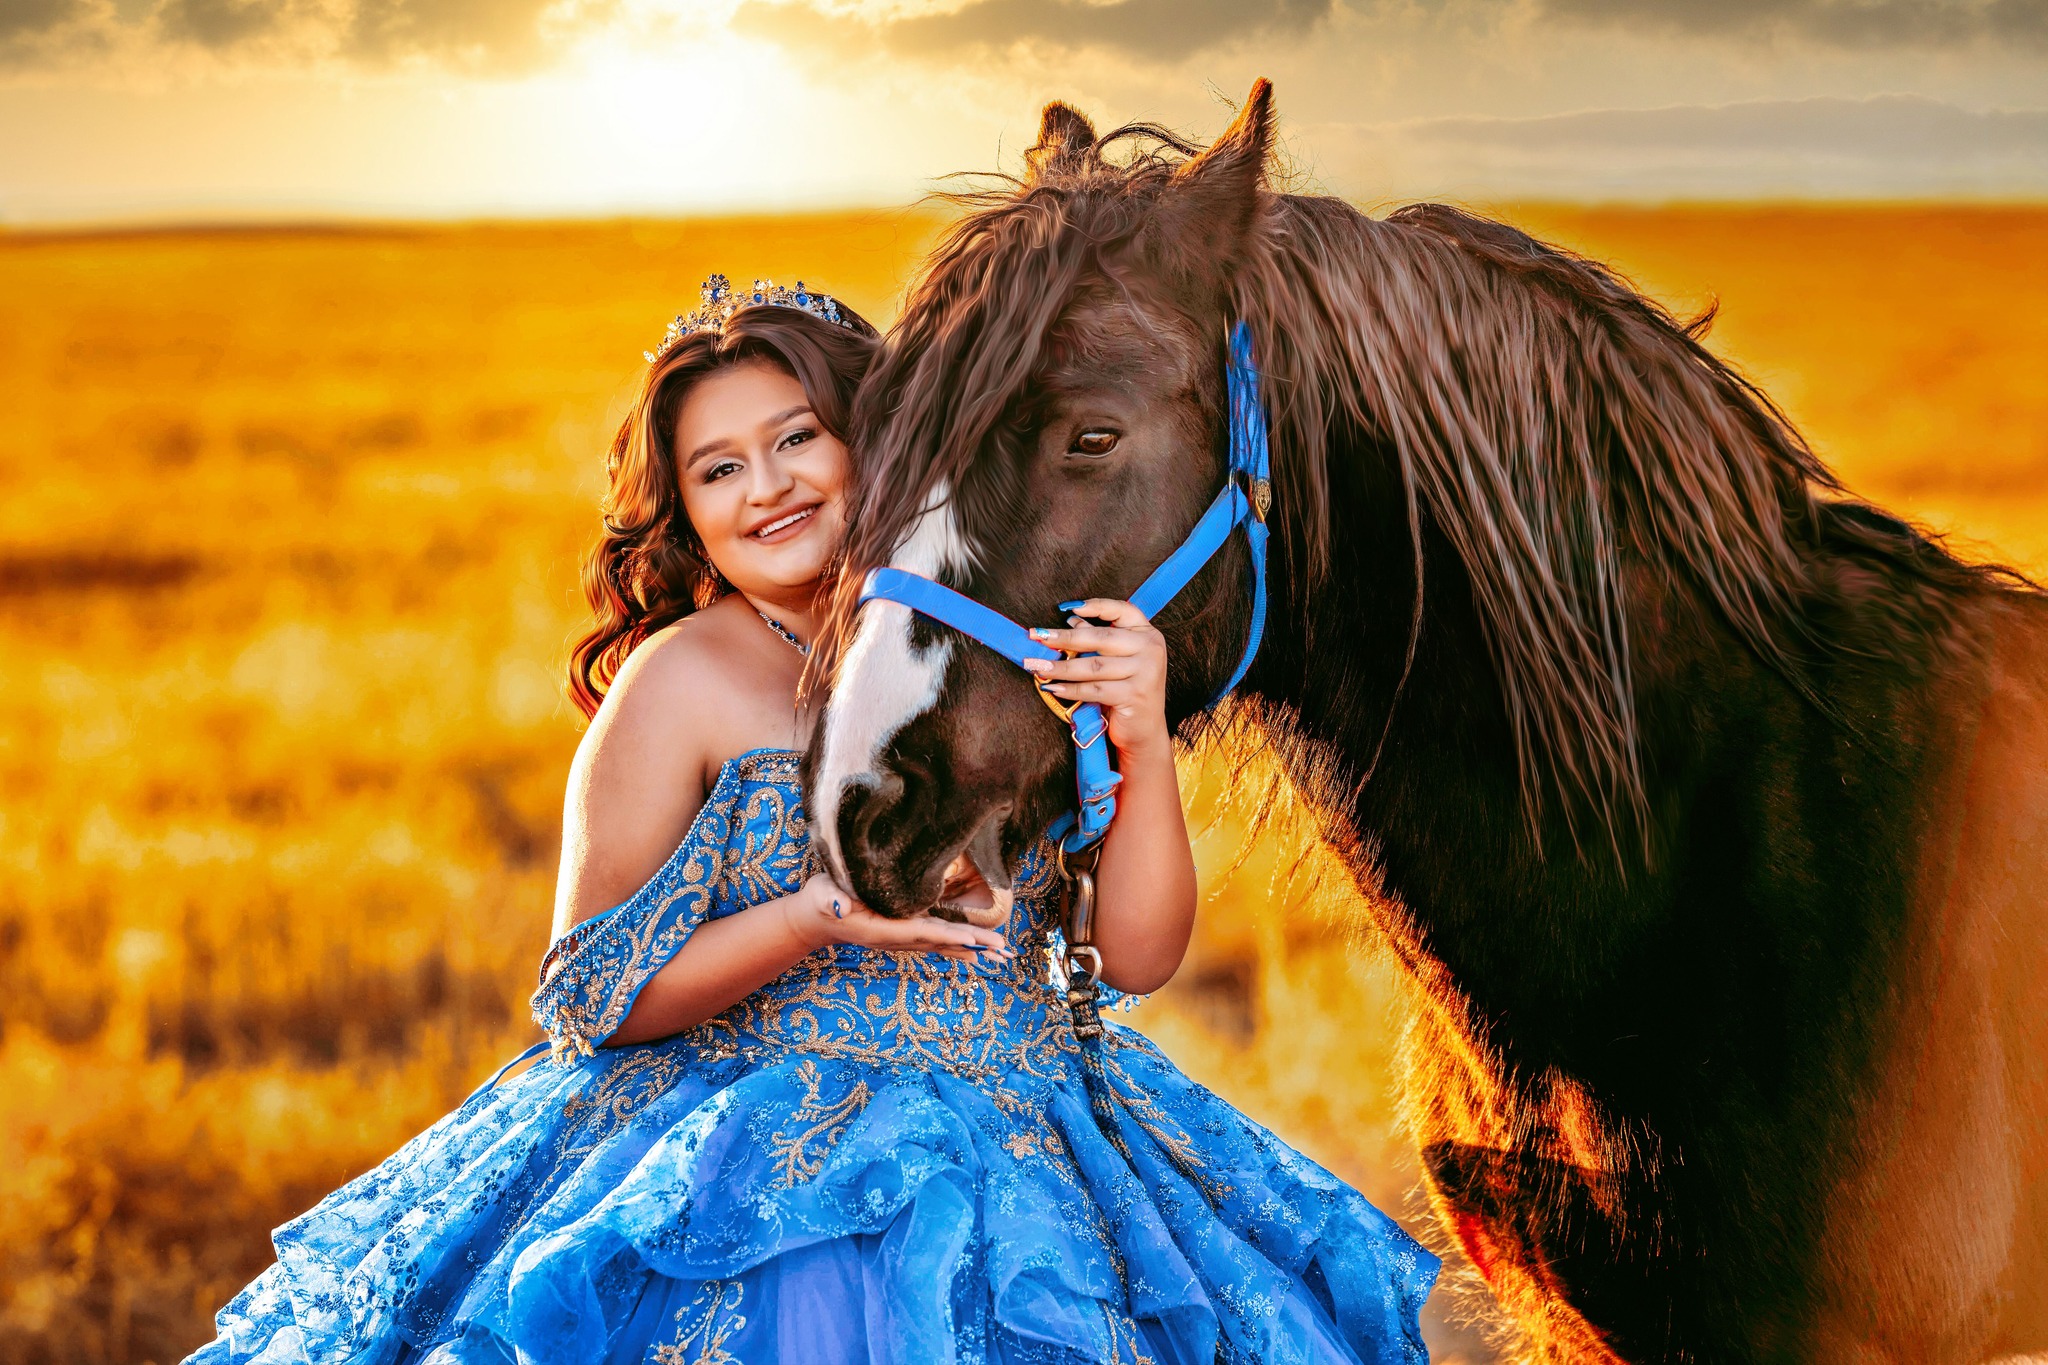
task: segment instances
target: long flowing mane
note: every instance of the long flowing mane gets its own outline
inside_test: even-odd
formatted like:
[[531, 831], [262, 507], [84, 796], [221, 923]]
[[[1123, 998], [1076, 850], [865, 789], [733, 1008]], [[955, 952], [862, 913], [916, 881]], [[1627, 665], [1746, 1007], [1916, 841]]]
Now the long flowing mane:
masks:
[[[1271, 411], [1282, 564], [1311, 582], [1328, 569], [1332, 461], [1385, 453], [1403, 478], [1418, 581], [1415, 627], [1422, 623], [1424, 526], [1445, 538], [1463, 566], [1504, 694], [1531, 815], [1551, 793], [1617, 818], [1645, 806], [1633, 691], [1627, 572], [1639, 565], [1697, 591], [1742, 641], [1826, 712], [1825, 665], [1842, 657], [1908, 662], [1929, 646], [1955, 595], [2025, 582], [2007, 569], [1961, 563], [1932, 536], [1853, 500], [1767, 396], [1701, 344], [1712, 314], [1682, 323], [1607, 268], [1496, 222], [1438, 204], [1414, 204], [1378, 220], [1333, 197], [1264, 193], [1241, 260], [1200, 260], [1200, 243], [1177, 240], [1167, 205], [1192, 146], [1151, 125], [1132, 125], [1034, 162], [1029, 177], [960, 199], [969, 212], [943, 240], [864, 387], [854, 423], [860, 466], [849, 563], [856, 571], [887, 560], [920, 512], [941, 496], [958, 496], [969, 525], [1019, 495], [982, 462], [1039, 373], [1053, 327], [1086, 285], [1230, 270], [1233, 306], [1252, 326]], [[856, 572], [843, 577], [838, 620], [848, 620]]]

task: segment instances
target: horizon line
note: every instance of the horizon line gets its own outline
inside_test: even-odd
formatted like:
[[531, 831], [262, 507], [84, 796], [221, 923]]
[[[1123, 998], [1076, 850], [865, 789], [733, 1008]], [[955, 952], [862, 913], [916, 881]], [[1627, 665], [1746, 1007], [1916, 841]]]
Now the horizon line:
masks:
[[[927, 217], [942, 221], [953, 214], [930, 199], [906, 203], [709, 208], [697, 210], [613, 209], [584, 212], [555, 210], [393, 211], [371, 208], [225, 211], [210, 209], [124, 212], [73, 217], [13, 217], [0, 209], [0, 240], [207, 235], [369, 235], [499, 228], [766, 221], [874, 216]], [[1884, 195], [1843, 193], [1679, 194], [1661, 196], [1540, 194], [1448, 194], [1413, 196], [1334, 196], [1376, 216], [1404, 204], [1433, 202], [1465, 207], [1547, 209], [1611, 212], [1995, 210], [2006, 211], [2048, 210], [2048, 191]]]

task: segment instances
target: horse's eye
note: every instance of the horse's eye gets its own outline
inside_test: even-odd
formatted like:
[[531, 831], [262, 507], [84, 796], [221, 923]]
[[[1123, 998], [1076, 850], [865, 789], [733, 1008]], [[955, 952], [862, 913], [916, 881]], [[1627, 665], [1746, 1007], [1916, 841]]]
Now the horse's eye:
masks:
[[1114, 450], [1121, 438], [1115, 431], [1099, 430], [1082, 431], [1074, 440], [1070, 453], [1093, 457], [1101, 457]]

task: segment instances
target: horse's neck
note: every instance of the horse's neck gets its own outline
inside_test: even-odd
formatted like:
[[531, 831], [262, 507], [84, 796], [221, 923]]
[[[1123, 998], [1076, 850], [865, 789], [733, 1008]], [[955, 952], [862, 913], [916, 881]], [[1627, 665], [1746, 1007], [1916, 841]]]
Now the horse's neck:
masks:
[[1646, 976], [1700, 996], [1685, 1002], [1702, 1028], [1714, 1028], [1726, 982], [1778, 976], [1822, 1010], [1835, 986], [1800, 975], [1800, 943], [1836, 943], [1843, 974], [1905, 914], [1921, 804], [1911, 790], [1945, 761], [1938, 742], [1911, 738], [1944, 705], [1927, 686], [1879, 676], [1847, 682], [1861, 715], [1884, 717], [1886, 754], [1862, 753], [1688, 593], [1674, 588], [1639, 621], [1634, 666], [1648, 798], [1649, 835], [1626, 821], [1614, 831], [1583, 814], [1569, 826], [1553, 792], [1546, 801], [1541, 852], [1529, 828], [1505, 701], [1459, 569], [1440, 541], [1428, 548], [1426, 615], [1416, 659], [1388, 722], [1415, 597], [1406, 526], [1352, 523], [1339, 541], [1329, 580], [1305, 598], [1290, 598], [1254, 685], [1291, 718], [1297, 775], [1335, 771], [1341, 778], [1307, 794], [1340, 847], [1351, 846], [1359, 879], [1385, 889], [1397, 951], [1453, 983], [1526, 1075], [1554, 1065], [1577, 1075], [1601, 1070], [1616, 1038], [1680, 1028], [1679, 1000], [1645, 993]]
[[[1508, 715], [1477, 622], [1456, 572], [1433, 551], [1426, 569], [1426, 612], [1412, 668], [1401, 678], [1414, 605], [1414, 575], [1406, 526], [1353, 527], [1337, 546], [1329, 577], [1305, 600], [1286, 598], [1253, 683], [1285, 715], [1294, 777], [1309, 780], [1304, 795], [1337, 846], [1361, 861], [1353, 876], [1385, 892], [1415, 950], [1440, 960], [1461, 981], [1489, 995], [1494, 977], [1505, 991], [1544, 991], [1549, 973], [1529, 957], [1551, 900], [1584, 900], [1586, 870], [1539, 856], [1525, 817]], [[1291, 569], [1282, 565], [1275, 579], [1286, 583]]]

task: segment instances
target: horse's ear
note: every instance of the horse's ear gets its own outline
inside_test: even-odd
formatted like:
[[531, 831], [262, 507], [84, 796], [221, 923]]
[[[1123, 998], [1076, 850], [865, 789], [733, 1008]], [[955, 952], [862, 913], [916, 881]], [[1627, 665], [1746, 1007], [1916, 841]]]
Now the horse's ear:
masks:
[[1174, 175], [1170, 210], [1185, 242], [1190, 234], [1200, 236], [1209, 252], [1230, 254], [1249, 231], [1256, 209], [1273, 141], [1273, 99], [1271, 82], [1261, 77], [1255, 82], [1232, 124], [1210, 147], [1181, 167]]
[[1099, 162], [1095, 128], [1086, 116], [1064, 102], [1054, 101], [1044, 107], [1038, 141], [1026, 151], [1025, 158], [1032, 183], [1041, 183], [1049, 179], [1083, 172]]

